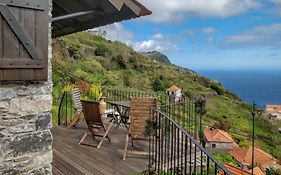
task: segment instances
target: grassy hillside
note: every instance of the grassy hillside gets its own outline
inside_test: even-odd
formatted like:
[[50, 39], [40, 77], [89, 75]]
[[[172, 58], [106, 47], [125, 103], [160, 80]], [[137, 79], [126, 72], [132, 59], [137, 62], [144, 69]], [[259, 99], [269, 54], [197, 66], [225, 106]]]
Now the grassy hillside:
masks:
[[155, 51], [151, 51], [153, 52], [146, 52], [142, 53], [143, 55], [151, 59], [160, 63], [169, 64], [167, 65], [171, 64], [171, 63], [167, 56], [162, 54], [162, 53]]
[[[240, 146], [246, 146], [250, 144], [251, 128], [251, 107], [243, 102], [234, 94], [230, 92], [218, 83], [200, 76], [193, 71], [169, 64], [165, 63], [155, 62], [153, 58], [147, 58], [145, 54], [138, 53], [121, 42], [113, 42], [84, 32], [58, 38], [53, 41], [53, 73], [54, 91], [53, 89], [54, 100], [58, 100], [62, 93], [64, 85], [75, 83], [78, 78], [86, 80], [91, 83], [105, 86], [128, 87], [145, 91], [165, 91], [166, 88], [174, 84], [182, 88], [186, 96], [193, 98], [203, 94], [207, 99], [207, 113], [204, 119], [205, 126], [213, 126], [214, 124], [219, 127], [225, 127], [229, 129], [232, 136], [238, 142]], [[281, 149], [281, 136], [278, 132], [276, 124], [272, 124], [262, 117], [258, 117], [256, 124], [256, 142], [259, 147], [271, 153], [281, 161], [281, 153], [277, 151]], [[54, 101], [53, 113], [57, 111], [56, 101]]]

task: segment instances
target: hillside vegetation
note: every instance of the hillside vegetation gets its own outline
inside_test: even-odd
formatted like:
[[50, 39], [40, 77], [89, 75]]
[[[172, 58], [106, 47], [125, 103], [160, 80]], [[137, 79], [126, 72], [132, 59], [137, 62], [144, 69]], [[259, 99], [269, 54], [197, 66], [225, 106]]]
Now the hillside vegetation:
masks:
[[[53, 40], [53, 58], [52, 62], [53, 68], [53, 76], [54, 88], [53, 92], [54, 100], [58, 100], [62, 95], [63, 87], [68, 84], [73, 84], [79, 78], [87, 81], [93, 84], [97, 84], [103, 86], [128, 87], [144, 91], [164, 91], [168, 86], [175, 85], [182, 88], [186, 97], [195, 98], [203, 94], [207, 100], [207, 112], [204, 118], [205, 127], [214, 125], [220, 128], [227, 129], [240, 146], [250, 146], [250, 140], [252, 124], [251, 111], [251, 106], [244, 103], [234, 94], [230, 92], [218, 83], [203, 77], [190, 70], [173, 65], [164, 57], [157, 53], [154, 59], [152, 54], [145, 54], [136, 52], [131, 48], [120, 42], [114, 41], [109, 41], [101, 37], [89, 33], [84, 32], [58, 38]], [[277, 151], [281, 149], [281, 136], [278, 132], [277, 125], [273, 125], [263, 117], [256, 118], [256, 145], [281, 160], [281, 153]], [[53, 113], [57, 111], [56, 101], [54, 101]]]

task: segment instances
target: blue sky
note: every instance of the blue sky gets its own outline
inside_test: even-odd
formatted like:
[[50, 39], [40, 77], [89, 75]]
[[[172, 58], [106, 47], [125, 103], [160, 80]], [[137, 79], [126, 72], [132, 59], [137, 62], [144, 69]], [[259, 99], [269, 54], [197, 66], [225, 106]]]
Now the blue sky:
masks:
[[111, 25], [104, 28], [107, 32], [106, 38], [113, 40], [119, 40], [127, 44], [132, 47], [137, 51], [144, 52], [156, 50], [166, 54], [174, 64], [195, 70], [221, 70], [228, 69], [267, 70], [281, 70], [281, 0], [174, 0], [170, 1], [158, 0], [138, 0], [153, 12], [152, 15]]

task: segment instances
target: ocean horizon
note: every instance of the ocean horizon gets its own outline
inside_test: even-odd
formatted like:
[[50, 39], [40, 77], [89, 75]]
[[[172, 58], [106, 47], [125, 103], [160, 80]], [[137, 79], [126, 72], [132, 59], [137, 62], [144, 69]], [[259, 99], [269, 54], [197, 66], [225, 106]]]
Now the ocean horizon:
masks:
[[281, 104], [281, 70], [198, 70], [196, 72], [203, 76], [219, 82], [226, 88], [240, 97], [244, 102], [251, 104], [254, 102], [262, 109], [267, 104]]

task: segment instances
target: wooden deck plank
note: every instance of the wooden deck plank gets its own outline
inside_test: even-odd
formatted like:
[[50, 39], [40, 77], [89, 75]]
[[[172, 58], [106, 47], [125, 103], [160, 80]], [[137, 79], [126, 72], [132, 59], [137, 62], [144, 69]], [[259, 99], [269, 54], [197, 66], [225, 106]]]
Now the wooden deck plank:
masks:
[[52, 168], [53, 175], [64, 175], [57, 167], [53, 165]]
[[60, 153], [55, 149], [53, 149], [54, 157], [55, 159], [59, 158], [67, 162], [76, 168], [82, 173], [86, 175], [92, 175], [92, 173], [88, 171], [88, 170], [84, 168], [74, 161], [70, 159], [61, 153]]
[[54, 158], [52, 165], [54, 166], [62, 172], [63, 174], [74, 175], [74, 174], [59, 162], [55, 159]]
[[53, 155], [55, 160], [57, 161], [67, 169], [73, 173], [75, 175], [83, 175], [86, 174], [81, 172], [79, 167], [77, 167], [74, 165], [61, 158], [61, 157], [56, 154]]
[[[87, 129], [87, 127], [83, 124], [79, 124], [68, 132], [64, 132], [63, 128], [59, 127], [52, 128], [52, 130], [54, 141], [53, 145], [54, 153], [54, 161], [53, 166], [55, 166], [55, 171], [59, 170], [59, 172], [67, 173], [67, 170], [75, 168], [78, 170], [76, 171], [71, 171], [72, 174], [77, 171], [87, 175], [96, 174], [112, 174], [127, 175], [139, 173], [147, 169], [148, 165], [148, 156], [128, 155], [126, 161], [122, 160], [123, 152], [125, 144], [125, 140], [127, 131], [125, 127], [120, 127], [112, 133], [113, 130], [109, 133], [111, 137], [111, 143], [107, 140], [103, 143], [102, 147], [98, 149], [97, 148], [81, 145], [78, 144], [79, 140]], [[134, 144], [138, 149], [136, 150], [143, 150], [142, 147], [148, 147], [147, 142], [139, 141], [135, 141]], [[86, 139], [87, 142], [98, 143], [100, 138], [98, 138], [94, 141], [90, 135]], [[61, 162], [65, 165], [62, 168], [60, 164], [57, 163]], [[129, 150], [132, 149], [131, 143], [129, 146]], [[69, 164], [72, 166], [66, 168], [67, 164]]]
[[[91, 172], [97, 172], [99, 174], [110, 174], [110, 172], [108, 172], [108, 168], [104, 167], [103, 162], [99, 162], [96, 160], [89, 157], [84, 153], [80, 151], [80, 152], [75, 150], [71, 151], [65, 150], [60, 149], [62, 150], [60, 152], [65, 155], [71, 159], [76, 161], [80, 166], [86, 169]], [[97, 161], [100, 164], [96, 164]]]

